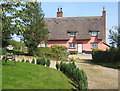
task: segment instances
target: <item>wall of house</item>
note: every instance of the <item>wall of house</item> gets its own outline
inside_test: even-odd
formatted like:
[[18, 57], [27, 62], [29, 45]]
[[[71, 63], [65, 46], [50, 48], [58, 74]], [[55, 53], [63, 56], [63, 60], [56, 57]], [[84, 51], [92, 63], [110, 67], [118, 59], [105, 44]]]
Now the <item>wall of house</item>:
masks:
[[[98, 43], [98, 48], [104, 50], [109, 49], [109, 47], [107, 45], [103, 44], [102, 40], [98, 40], [97, 37], [91, 37], [90, 41], [89, 39], [87, 40], [76, 40], [75, 37], [70, 37], [70, 39], [68, 40], [58, 40], [54, 41], [56, 40], [52, 41], [48, 41], [47, 44], [48, 42], [48, 47], [51, 47], [53, 45], [63, 45], [67, 47], [69, 51], [78, 51], [78, 43], [82, 43], [83, 44], [82, 48], [84, 48], [81, 50], [86, 51], [92, 51], [91, 44], [92, 43]], [[74, 49], [70, 48], [68, 47], [70, 47], [69, 44], [70, 43], [72, 42], [76, 43], [76, 44]], [[42, 46], [41, 45], [41, 47], [42, 47]]]

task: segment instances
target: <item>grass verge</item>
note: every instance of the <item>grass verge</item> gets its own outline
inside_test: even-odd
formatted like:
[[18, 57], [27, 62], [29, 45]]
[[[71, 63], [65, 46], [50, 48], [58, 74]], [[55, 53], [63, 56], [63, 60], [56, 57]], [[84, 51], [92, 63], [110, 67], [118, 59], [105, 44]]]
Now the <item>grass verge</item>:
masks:
[[40, 65], [31, 64], [29, 63], [17, 62], [15, 66], [13, 65], [3, 65], [2, 68], [2, 81], [3, 79], [2, 84], [2, 89], [70, 89], [75, 88], [70, 84], [71, 80], [68, 78], [61, 72], [51, 68], [42, 66]]

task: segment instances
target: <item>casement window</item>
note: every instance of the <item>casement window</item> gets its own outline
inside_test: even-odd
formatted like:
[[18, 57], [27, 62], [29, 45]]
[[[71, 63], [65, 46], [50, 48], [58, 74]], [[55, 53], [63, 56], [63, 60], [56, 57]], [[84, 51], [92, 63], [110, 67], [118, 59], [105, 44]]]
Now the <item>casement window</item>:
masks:
[[98, 32], [90, 32], [91, 36], [98, 36]]
[[42, 43], [42, 47], [48, 47], [48, 43]]
[[69, 43], [70, 48], [75, 48], [75, 43]]
[[91, 46], [91, 48], [98, 48], [98, 43], [92, 43]]
[[70, 32], [70, 37], [75, 37], [76, 36], [76, 32]]

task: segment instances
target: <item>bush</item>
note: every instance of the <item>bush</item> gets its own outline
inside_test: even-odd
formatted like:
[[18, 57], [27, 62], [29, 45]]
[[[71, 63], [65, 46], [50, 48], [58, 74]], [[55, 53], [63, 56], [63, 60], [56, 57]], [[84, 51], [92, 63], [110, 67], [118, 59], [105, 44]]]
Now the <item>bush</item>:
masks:
[[21, 62], [25, 62], [25, 60], [23, 58]]
[[40, 59], [40, 63], [41, 65], [45, 65], [46, 63], [46, 61], [44, 57]]
[[75, 51], [71, 51], [68, 53], [72, 55], [73, 54], [77, 54], [79, 52]]
[[100, 63], [116, 63], [120, 61], [120, 48], [116, 48], [112, 47], [108, 50], [104, 51], [100, 50], [95, 50], [95, 48], [92, 52], [92, 54], [93, 62]]
[[[78, 87], [78, 91], [79, 89], [80, 91], [84, 89], [85, 90], [87, 90], [88, 86], [87, 77], [83, 70], [82, 70], [78, 68], [76, 68], [76, 66], [74, 62], [68, 64], [61, 62], [60, 65], [60, 71], [61, 71], [66, 75], [73, 80]], [[56, 62], [56, 64], [57, 64], [57, 63]], [[56, 66], [56, 68], [57, 68], [57, 67]]]
[[36, 62], [39, 66], [41, 63], [40, 60], [41, 62], [40, 58], [37, 58]]
[[40, 56], [38, 57], [47, 56], [51, 55], [51, 48], [49, 47], [39, 47], [37, 51], [36, 50], [35, 55]]
[[27, 58], [26, 62], [29, 63], [29, 60]]
[[56, 69], [59, 70], [60, 66], [60, 65], [57, 61], [56, 63]]
[[35, 59], [33, 58], [31, 63], [35, 64]]
[[8, 51], [4, 48], [0, 48], [0, 55], [5, 55], [7, 52]]
[[46, 67], [47, 65], [49, 68], [50, 64], [50, 59], [47, 59], [46, 63]]
[[68, 53], [67, 55], [67, 50], [68, 50], [66, 46], [60, 45], [55, 45], [51, 46], [51, 52], [53, 53], [53, 57], [57, 59], [57, 60], [61, 60], [62, 58], [67, 57]]

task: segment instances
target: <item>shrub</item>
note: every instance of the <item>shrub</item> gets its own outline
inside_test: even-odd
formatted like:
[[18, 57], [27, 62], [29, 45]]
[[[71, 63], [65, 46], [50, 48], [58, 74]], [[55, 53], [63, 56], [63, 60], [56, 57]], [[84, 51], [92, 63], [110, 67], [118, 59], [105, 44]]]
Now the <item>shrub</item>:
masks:
[[47, 59], [46, 63], [46, 67], [47, 65], [49, 68], [50, 64], [50, 59]]
[[56, 67], [58, 71], [60, 67], [60, 64], [57, 62], [56, 63]]
[[36, 62], [39, 66], [40, 64], [40, 60], [41, 62], [40, 58], [37, 58]]
[[23, 58], [21, 62], [25, 62], [25, 60]]
[[51, 48], [49, 47], [39, 47], [37, 51], [36, 50], [35, 55], [36, 55], [40, 57], [44, 56], [51, 55]]
[[51, 46], [51, 52], [53, 53], [53, 57], [54, 57], [58, 60], [62, 59], [62, 58], [67, 56], [68, 55], [67, 52], [67, 47], [62, 45], [55, 45]]
[[31, 63], [35, 64], [35, 59], [33, 58]]
[[79, 52], [75, 51], [71, 51], [68, 53], [72, 55], [73, 54], [77, 54]]
[[[76, 67], [75, 63], [73, 62], [68, 64], [61, 62], [60, 65], [60, 71], [61, 71], [66, 75], [73, 80], [78, 87], [78, 91], [79, 89], [80, 91], [84, 89], [85, 90], [87, 90], [88, 86], [87, 77], [83, 70], [80, 69]], [[57, 62], [56, 65], [58, 64]], [[56, 68], [58, 69], [57, 66]]]
[[46, 61], [44, 57], [40, 59], [40, 63], [41, 65], [45, 65], [46, 63]]
[[110, 49], [105, 51], [97, 50], [93, 50], [92, 53], [93, 62], [100, 63], [116, 63], [120, 61], [120, 49], [118, 48], [111, 47]]
[[5, 55], [7, 52], [8, 51], [4, 48], [0, 48], [0, 55]]
[[26, 62], [29, 63], [29, 60], [27, 58]]

